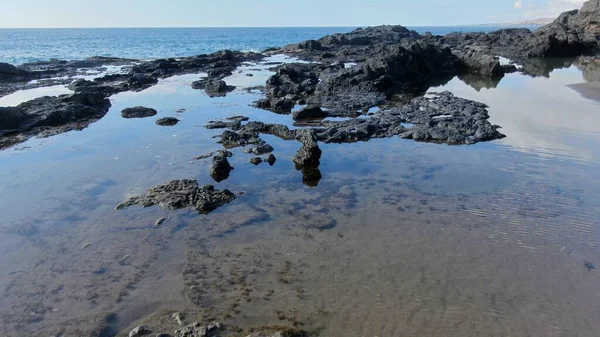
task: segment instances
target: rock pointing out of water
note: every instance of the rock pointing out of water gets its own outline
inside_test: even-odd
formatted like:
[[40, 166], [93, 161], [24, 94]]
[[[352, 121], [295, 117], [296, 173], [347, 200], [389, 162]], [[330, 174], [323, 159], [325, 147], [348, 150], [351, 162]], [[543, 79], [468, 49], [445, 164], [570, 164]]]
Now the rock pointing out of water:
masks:
[[230, 173], [233, 169], [233, 168], [228, 161], [227, 157], [230, 152], [224, 151], [220, 151], [217, 155], [213, 157], [213, 162], [211, 167], [210, 174], [213, 179], [218, 182], [225, 180], [229, 177]]
[[298, 167], [314, 166], [318, 167], [320, 163], [320, 159], [322, 152], [317, 143], [317, 137], [315, 131], [309, 129], [301, 130], [297, 138], [303, 145], [293, 158], [293, 160]]
[[142, 195], [133, 197], [116, 207], [116, 209], [122, 209], [129, 206], [138, 205], [146, 207], [158, 205], [167, 210], [173, 210], [190, 207], [194, 208], [202, 213], [208, 213], [223, 205], [233, 201], [237, 196], [228, 190], [217, 190], [211, 185], [207, 185], [201, 188], [196, 180], [182, 179], [184, 180], [173, 180], [161, 185], [156, 186], [149, 189]]
[[176, 125], [179, 121], [180, 120], [174, 117], [163, 117], [165, 118], [161, 118], [156, 121], [156, 124], [160, 126], [172, 126]]
[[123, 118], [142, 118], [149, 117], [153, 116], [157, 114], [157, 111], [154, 109], [141, 106], [137, 106], [135, 107], [127, 108], [123, 110], [122, 110], [121, 114]]

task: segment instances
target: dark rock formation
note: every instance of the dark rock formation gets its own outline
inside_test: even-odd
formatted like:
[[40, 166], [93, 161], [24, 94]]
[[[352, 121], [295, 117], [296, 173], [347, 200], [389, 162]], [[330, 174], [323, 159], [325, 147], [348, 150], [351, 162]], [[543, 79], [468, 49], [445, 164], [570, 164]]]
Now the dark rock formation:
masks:
[[309, 119], [314, 119], [323, 118], [327, 117], [327, 116], [326, 112], [321, 109], [321, 108], [317, 106], [318, 107], [306, 107], [296, 111], [294, 111], [292, 115], [294, 120]]
[[21, 104], [16, 107], [0, 107], [0, 148], [24, 141], [36, 135], [45, 136], [84, 128], [105, 115], [110, 107], [110, 103], [103, 95], [94, 93], [81, 93], [73, 95], [63, 95], [56, 97], [44, 96]]
[[293, 160], [298, 167], [313, 166], [318, 166], [320, 163], [320, 159], [322, 152], [318, 146], [317, 141], [316, 130], [304, 129], [299, 131], [296, 139], [301, 142], [302, 146], [296, 154], [293, 159]]
[[272, 152], [274, 149], [271, 145], [267, 144], [260, 144], [262, 145], [255, 146], [247, 150], [248, 153], [251, 153], [255, 155], [260, 155]]
[[192, 83], [192, 87], [195, 89], [202, 89], [211, 97], [220, 97], [225, 96], [227, 92], [233, 91], [236, 88], [233, 86], [228, 86], [225, 81], [218, 79], [210, 78], [206, 78], [208, 79], [203, 79]]
[[176, 125], [179, 121], [180, 120], [174, 117], [163, 117], [165, 118], [161, 118], [156, 121], [156, 124], [160, 126], [172, 126]]
[[129, 206], [136, 205], [147, 207], [158, 205], [167, 210], [174, 210], [183, 208], [192, 207], [202, 213], [208, 213], [223, 205], [232, 201], [237, 198], [233, 193], [226, 189], [221, 191], [217, 190], [210, 184], [200, 188], [196, 180], [183, 179], [185, 180], [173, 180], [161, 185], [156, 186], [149, 189], [142, 195], [133, 197], [123, 203], [119, 204], [115, 209], [122, 209]]
[[401, 137], [418, 141], [435, 142], [453, 144], [468, 144], [502, 138], [505, 136], [497, 131], [498, 127], [490, 124], [488, 120], [489, 116], [484, 104], [456, 97], [448, 91], [428, 97], [419, 97], [402, 107], [383, 111], [370, 118], [324, 123], [328, 128], [317, 130], [317, 137], [320, 141], [336, 143], [354, 142], [397, 135]]
[[253, 165], [258, 165], [262, 163], [263, 162], [262, 158], [258, 157], [254, 157], [250, 159], [250, 163], [255, 164]]
[[301, 142], [302, 146], [293, 158], [297, 170], [301, 171], [303, 175], [303, 182], [309, 186], [316, 186], [322, 177], [319, 167], [320, 163], [320, 159], [322, 152], [317, 143], [316, 130], [304, 129], [298, 132], [297, 136], [297, 140]]
[[137, 106], [135, 107], [127, 108], [122, 110], [121, 114], [123, 118], [144, 118], [153, 116], [157, 114], [157, 111], [154, 109], [141, 106]]
[[231, 153], [226, 151], [222, 151], [213, 157], [213, 162], [211, 167], [210, 174], [213, 179], [218, 182], [225, 180], [229, 177], [230, 173], [233, 169], [233, 168], [228, 161], [228, 155]]
[[30, 73], [22, 69], [20, 69], [11, 64], [5, 63], [0, 62], [0, 81], [5, 80], [26, 80], [32, 77]]
[[268, 158], [267, 158], [266, 162], [269, 163], [270, 166], [273, 166], [275, 163], [277, 159], [276, 158], [273, 154], [269, 154]]

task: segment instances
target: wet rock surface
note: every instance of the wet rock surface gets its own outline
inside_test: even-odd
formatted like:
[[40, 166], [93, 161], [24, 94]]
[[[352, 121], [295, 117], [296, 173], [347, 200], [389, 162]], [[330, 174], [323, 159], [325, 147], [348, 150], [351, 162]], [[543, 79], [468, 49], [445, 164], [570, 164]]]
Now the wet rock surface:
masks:
[[45, 96], [23, 103], [15, 107], [0, 107], [0, 149], [21, 142], [35, 136], [45, 137], [73, 130], [81, 130], [91, 123], [103, 117], [108, 111], [111, 105], [109, 101], [103, 95], [95, 93], [83, 93], [71, 95], [62, 95], [57, 97]]
[[161, 185], [156, 186], [149, 189], [142, 195], [133, 197], [123, 203], [118, 205], [116, 209], [122, 209], [130, 206], [137, 205], [147, 207], [158, 205], [167, 210], [173, 210], [191, 207], [202, 213], [208, 213], [223, 205], [233, 201], [237, 196], [228, 190], [216, 190], [211, 184], [200, 188], [196, 180], [184, 179], [182, 180], [173, 180]]
[[231, 155], [231, 152], [222, 151], [213, 157], [212, 167], [211, 165], [210, 175], [213, 179], [218, 182], [225, 180], [229, 177], [230, 173], [233, 169], [229, 162], [227, 158]]
[[137, 107], [126, 108], [122, 110], [121, 114], [123, 118], [144, 118], [154, 116], [157, 114], [157, 111], [154, 109], [141, 106], [135, 106]]
[[220, 97], [225, 96], [227, 92], [233, 91], [236, 88], [233, 86], [228, 86], [225, 81], [221, 80], [217, 78], [206, 78], [208, 79], [203, 79], [192, 83], [192, 87], [195, 89], [203, 89], [206, 93], [208, 95], [212, 97]]
[[173, 126], [177, 124], [178, 124], [179, 121], [180, 120], [174, 117], [163, 117], [165, 118], [161, 118], [156, 121], [156, 124], [160, 126]]

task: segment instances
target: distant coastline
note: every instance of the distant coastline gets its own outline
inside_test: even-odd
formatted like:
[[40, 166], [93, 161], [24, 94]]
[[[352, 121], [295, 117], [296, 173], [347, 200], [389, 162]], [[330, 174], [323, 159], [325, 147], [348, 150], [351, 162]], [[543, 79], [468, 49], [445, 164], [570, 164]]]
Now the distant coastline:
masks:
[[537, 19], [527, 20], [515, 22], [503, 23], [488, 23], [480, 24], [480, 26], [541, 26], [546, 25], [550, 23], [555, 20], [552, 18], [539, 18]]

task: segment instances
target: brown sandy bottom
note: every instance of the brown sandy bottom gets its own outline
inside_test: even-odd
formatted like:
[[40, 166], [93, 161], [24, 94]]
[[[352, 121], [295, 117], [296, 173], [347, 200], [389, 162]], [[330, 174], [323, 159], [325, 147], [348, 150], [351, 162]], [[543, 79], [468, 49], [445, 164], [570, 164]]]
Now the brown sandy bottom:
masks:
[[[12, 247], [2, 247], [23, 261], [9, 282], [3, 285], [0, 336], [125, 336], [135, 325], [146, 324], [155, 332], [172, 332], [180, 326], [171, 315], [178, 312], [184, 324], [217, 320], [225, 324], [225, 336], [241, 336], [267, 325], [303, 328], [315, 336], [599, 336], [600, 284], [596, 270], [589, 272], [583, 265], [584, 260], [599, 261], [597, 226], [598, 205], [594, 190], [582, 185], [590, 167], [576, 165], [558, 170], [544, 162], [504, 163], [501, 168], [514, 177], [494, 188], [485, 187], [480, 191], [449, 191], [442, 186], [453, 167], [436, 171], [417, 160], [409, 160], [404, 175], [394, 174], [404, 153], [390, 154], [377, 170], [362, 172], [359, 179], [355, 171], [331, 171], [317, 188], [308, 188], [286, 176], [261, 184], [251, 181], [239, 187], [246, 193], [231, 204], [205, 216], [188, 211], [166, 212], [157, 207], [119, 211], [90, 208], [90, 204], [116, 199], [110, 193], [99, 200], [81, 200], [69, 206], [78, 212], [50, 212], [40, 217], [51, 223], [60, 223], [80, 212], [90, 212], [90, 219], [64, 233], [64, 229], [44, 230], [44, 236], [31, 235], [44, 228], [44, 223], [17, 227], [2, 232], [14, 238]], [[372, 153], [359, 152], [364, 160], [376, 163], [387, 142], [360, 145], [372, 149]], [[344, 146], [326, 148], [331, 161], [344, 156]], [[81, 189], [96, 189], [111, 182], [91, 181]], [[158, 227], [154, 222], [162, 216], [168, 219]]]
[[[184, 323], [218, 321], [226, 324], [228, 335], [239, 336], [264, 326], [284, 326], [301, 328], [319, 336], [597, 336], [600, 332], [596, 319], [600, 313], [600, 285], [596, 274], [583, 268], [583, 259], [598, 258], [597, 244], [589, 235], [594, 224], [573, 219], [578, 200], [538, 183], [531, 183], [526, 192], [501, 191], [492, 194], [446, 196], [421, 192], [397, 181], [366, 178], [317, 190], [278, 188], [270, 185], [260, 196], [260, 207], [242, 202], [205, 217], [195, 218], [186, 231], [186, 264], [183, 270], [184, 294], [195, 307], [181, 313]], [[172, 331], [178, 327], [171, 315], [177, 308], [157, 313], [143, 322], [157, 331]], [[539, 206], [532, 210], [526, 205], [535, 200]]]
[[[181, 128], [155, 130], [154, 120], [135, 122], [140, 136], [116, 114], [107, 116], [83, 138], [112, 131], [109, 136], [134, 133], [134, 138], [103, 149], [87, 144], [79, 155], [77, 133], [68, 135], [70, 141], [47, 140], [68, 149], [28, 164], [25, 149], [23, 163], [2, 169], [3, 213], [0, 237], [0, 337], [44, 336], [126, 336], [135, 325], [146, 324], [156, 333], [171, 333], [180, 326], [171, 315], [178, 312], [183, 324], [216, 320], [225, 324], [224, 336], [240, 336], [264, 326], [298, 327], [318, 336], [600, 336], [600, 285], [598, 271], [584, 268], [584, 260], [600, 263], [598, 222], [600, 207], [598, 163], [594, 145], [598, 134], [593, 112], [597, 107], [570, 90], [555, 90], [546, 79], [530, 80], [515, 75], [514, 81], [527, 81], [528, 91], [517, 86], [468, 94], [463, 88], [456, 93], [490, 104], [494, 119], [510, 136], [503, 141], [466, 147], [450, 147], [392, 139], [340, 145], [323, 144], [322, 179], [316, 188], [306, 187], [290, 159], [300, 144], [263, 136], [276, 150], [276, 166], [248, 164], [249, 157], [239, 149], [232, 158], [233, 176], [215, 187], [244, 193], [237, 200], [206, 216], [186, 210], [169, 213], [157, 207], [114, 210], [115, 206], [128, 197], [172, 178], [197, 178], [202, 184], [213, 183], [208, 175], [210, 161], [190, 161], [194, 157], [220, 148], [210, 133], [199, 130], [212, 117], [211, 109], [187, 110]], [[167, 101], [169, 112], [202, 99], [186, 85], [178, 95], [160, 86], [145, 93], [153, 107]], [[246, 108], [251, 99], [232, 95], [225, 101], [215, 100], [214, 116], [241, 114], [257, 117], [281, 118]], [[124, 102], [115, 101], [114, 111], [134, 104], [123, 97]], [[564, 110], [575, 118], [564, 122]], [[151, 134], [156, 138], [146, 139], [140, 135]], [[161, 216], [167, 221], [154, 226]], [[546, 99], [551, 91], [555, 100]]]

